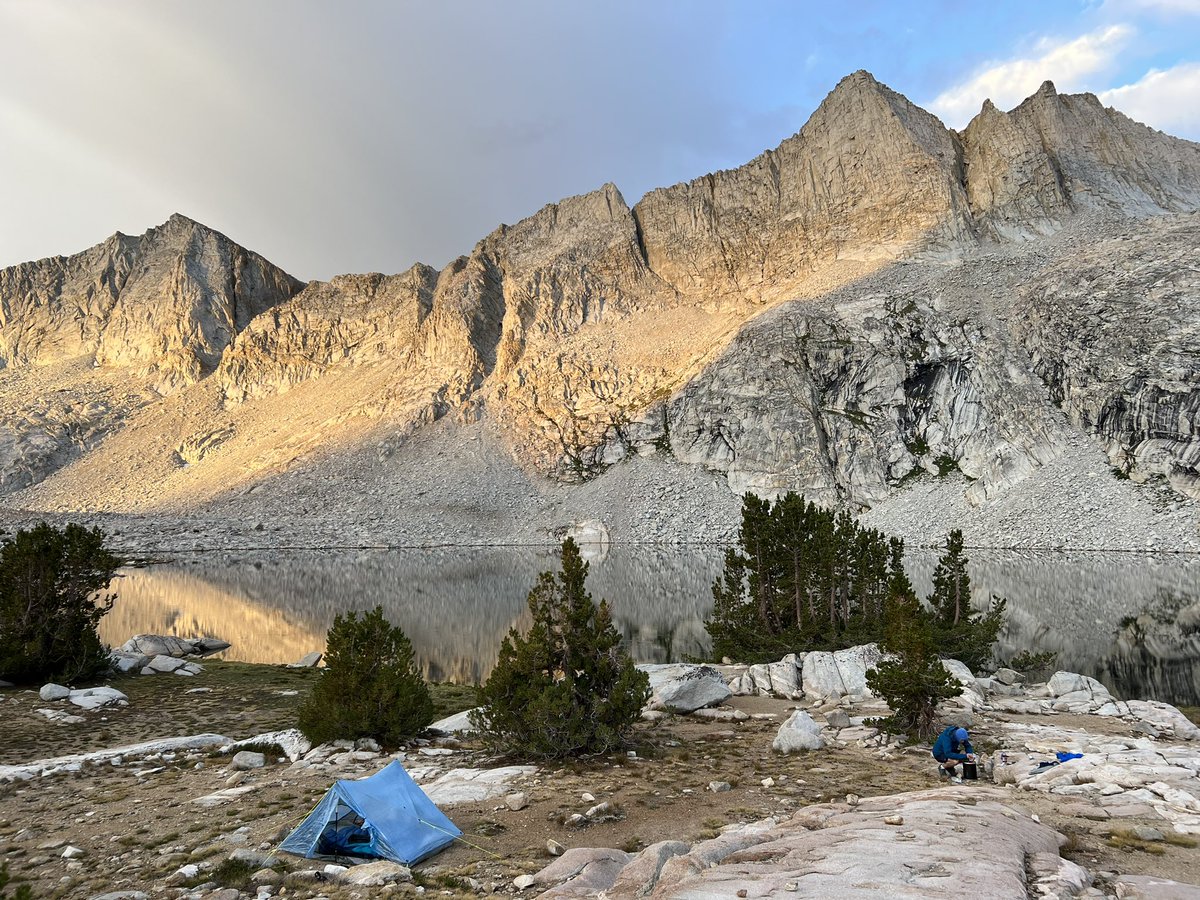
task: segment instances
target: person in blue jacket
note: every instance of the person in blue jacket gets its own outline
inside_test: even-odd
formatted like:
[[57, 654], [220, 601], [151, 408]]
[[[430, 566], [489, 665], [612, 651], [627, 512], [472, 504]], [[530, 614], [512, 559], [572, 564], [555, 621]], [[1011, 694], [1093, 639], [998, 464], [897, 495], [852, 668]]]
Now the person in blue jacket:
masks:
[[960, 726], [952, 725], [944, 730], [937, 739], [932, 749], [932, 754], [939, 763], [939, 777], [948, 778], [956, 783], [961, 783], [962, 779], [955, 769], [959, 762], [974, 762], [975, 758], [974, 750], [969, 740], [968, 730]]

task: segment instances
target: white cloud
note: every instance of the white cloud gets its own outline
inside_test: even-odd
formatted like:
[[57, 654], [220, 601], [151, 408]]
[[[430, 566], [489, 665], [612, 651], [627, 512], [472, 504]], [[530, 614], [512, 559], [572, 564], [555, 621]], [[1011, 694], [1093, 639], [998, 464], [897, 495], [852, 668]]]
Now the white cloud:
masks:
[[1128, 25], [1117, 24], [1065, 41], [1042, 40], [1034, 48], [1034, 55], [991, 64], [968, 80], [941, 93], [928, 107], [950, 125], [961, 128], [978, 112], [985, 99], [990, 99], [1000, 108], [1009, 109], [1034, 93], [1044, 80], [1052, 80], [1061, 91], [1078, 90], [1086, 78], [1109, 68], [1133, 32]]
[[1165, 70], [1151, 70], [1137, 82], [1098, 93], [1101, 101], [1119, 110], [1134, 119], [1161, 130], [1193, 139], [1200, 137], [1200, 62], [1187, 62]]
[[1182, 15], [1200, 15], [1200, 0], [1109, 0], [1104, 4], [1105, 10], [1110, 10], [1124, 14], [1142, 12], [1151, 12], [1169, 16]]

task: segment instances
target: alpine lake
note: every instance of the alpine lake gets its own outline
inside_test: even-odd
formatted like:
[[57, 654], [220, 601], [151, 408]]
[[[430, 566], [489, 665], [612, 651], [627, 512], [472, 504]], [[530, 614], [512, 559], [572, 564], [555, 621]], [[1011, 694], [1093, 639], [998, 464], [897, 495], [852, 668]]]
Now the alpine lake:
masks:
[[[388, 618], [407, 632], [428, 680], [474, 683], [486, 677], [508, 629], [527, 625], [526, 597], [541, 571], [558, 568], [557, 547], [490, 547], [378, 550], [202, 551], [159, 556], [148, 564], [122, 569], [113, 584], [116, 605], [101, 623], [101, 638], [115, 646], [137, 633], [217, 636], [233, 644], [223, 659], [286, 665], [324, 646], [325, 633], [338, 612], [383, 607]], [[1022, 651], [1058, 653], [1055, 667], [1095, 676], [1119, 697], [1155, 699], [1186, 706], [1200, 705], [1200, 555], [977, 549], [968, 551], [975, 603], [982, 607], [994, 595], [1008, 599], [1008, 617], [996, 651], [1003, 661]], [[591, 566], [587, 584], [594, 600], [606, 599], [631, 652], [642, 663], [706, 657], [709, 646], [703, 622], [712, 605], [711, 585], [723, 566], [723, 546], [584, 545]], [[920, 594], [928, 594], [937, 551], [908, 550], [909, 575]]]

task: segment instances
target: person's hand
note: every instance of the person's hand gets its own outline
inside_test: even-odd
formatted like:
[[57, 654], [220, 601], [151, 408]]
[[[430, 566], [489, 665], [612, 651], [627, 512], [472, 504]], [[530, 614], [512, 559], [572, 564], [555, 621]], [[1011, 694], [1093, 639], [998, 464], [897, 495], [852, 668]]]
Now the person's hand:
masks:
[[967, 756], [967, 760], [971, 762], [975, 762], [976, 761], [976, 757], [974, 753], [968, 753]]

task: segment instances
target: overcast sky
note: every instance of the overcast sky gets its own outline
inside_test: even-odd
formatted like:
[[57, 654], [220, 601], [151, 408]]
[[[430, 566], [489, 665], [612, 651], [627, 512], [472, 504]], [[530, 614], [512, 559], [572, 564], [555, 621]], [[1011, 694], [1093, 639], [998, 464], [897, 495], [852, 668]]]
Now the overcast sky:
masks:
[[795, 132], [841, 77], [861, 67], [955, 127], [963, 127], [987, 96], [1007, 110], [1051, 78], [1062, 92], [1091, 91], [1141, 121], [1193, 140], [1200, 139], [1200, 0], [1030, 0], [1026, 2], [743, 2], [620, 0], [322, 2], [304, 0], [0, 0], [4, 58], [0, 71], [0, 266], [86, 248], [118, 230], [137, 234], [179, 212], [212, 226], [302, 278], [327, 278], [340, 272], [400, 271], [419, 260], [441, 267], [502, 222], [512, 223], [549, 202], [614, 181], [631, 205], [647, 190], [740, 164]]

